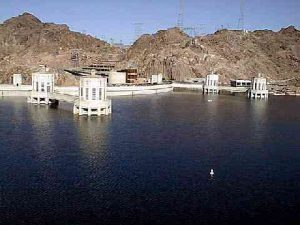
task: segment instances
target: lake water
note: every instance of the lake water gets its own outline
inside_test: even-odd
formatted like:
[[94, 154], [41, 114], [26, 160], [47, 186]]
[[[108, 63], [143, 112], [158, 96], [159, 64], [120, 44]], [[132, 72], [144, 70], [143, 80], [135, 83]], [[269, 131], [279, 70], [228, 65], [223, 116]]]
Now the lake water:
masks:
[[[177, 93], [159, 95], [113, 98], [113, 114], [109, 117], [89, 118], [74, 116], [71, 111], [27, 104], [24, 98], [0, 98], [0, 224], [60, 225], [93, 224], [128, 224], [132, 225], [149, 224], [153, 225], [162, 224], [170, 225], [197, 224], [299, 224], [300, 182], [300, 98], [292, 97], [271, 97], [268, 101], [250, 100], [243, 97], [221, 96], [209, 97], [197, 94]], [[209, 176], [210, 168], [215, 170], [214, 178]]]

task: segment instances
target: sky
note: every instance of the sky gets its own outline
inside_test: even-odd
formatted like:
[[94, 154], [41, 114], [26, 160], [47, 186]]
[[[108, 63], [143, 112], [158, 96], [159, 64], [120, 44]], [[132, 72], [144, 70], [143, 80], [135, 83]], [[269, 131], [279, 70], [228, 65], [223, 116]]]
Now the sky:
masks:
[[[179, 0], [70, 0], [0, 0], [0, 23], [12, 17], [27, 12], [31, 13], [44, 22], [52, 22], [60, 24], [67, 24], [71, 30], [85, 33], [110, 42], [112, 41], [116, 43], [122, 41], [122, 43], [129, 44], [135, 40], [136, 31], [136, 27], [135, 23], [141, 23], [141, 29], [142, 33], [154, 33], [159, 30], [176, 27], [179, 9]], [[240, 0], [183, 0], [184, 4], [184, 14], [183, 23], [184, 27], [196, 27], [199, 34], [205, 34], [212, 33], [221, 28], [237, 29], [240, 15]], [[300, 0], [245, 0], [244, 15], [244, 28], [248, 30], [264, 29], [279, 30], [280, 28], [292, 25], [299, 29], [300, 25]]]

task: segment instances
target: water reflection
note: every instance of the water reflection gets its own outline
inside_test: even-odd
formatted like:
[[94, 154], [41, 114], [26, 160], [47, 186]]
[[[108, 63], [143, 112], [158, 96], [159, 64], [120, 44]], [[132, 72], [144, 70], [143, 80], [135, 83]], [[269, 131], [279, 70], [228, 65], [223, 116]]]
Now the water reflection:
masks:
[[78, 116], [74, 116], [73, 119], [74, 123], [77, 123], [78, 128], [77, 130], [79, 139], [80, 147], [82, 151], [82, 153], [89, 154], [98, 153], [96, 154], [103, 152], [107, 147], [107, 140], [108, 136], [107, 131], [111, 118], [110, 116], [90, 117]]
[[43, 151], [47, 149], [47, 154], [50, 153], [49, 148], [54, 147], [52, 138], [53, 134], [55, 131], [53, 128], [53, 123], [51, 123], [51, 119], [49, 117], [49, 108], [48, 106], [40, 105], [29, 105], [28, 108], [29, 111], [28, 118], [32, 125], [32, 131], [33, 141], [36, 145], [37, 147], [36, 149], [40, 151], [39, 153], [42, 158], [44, 153]]
[[24, 111], [23, 99], [16, 99], [15, 101], [9, 102], [10, 106], [12, 110], [11, 111], [11, 115], [10, 113], [12, 123], [16, 124], [20, 124], [24, 119], [23, 115]]
[[262, 143], [264, 139], [266, 134], [267, 118], [267, 111], [269, 102], [265, 100], [250, 100], [250, 117], [249, 132], [249, 136], [251, 133], [251, 138], [253, 138], [257, 141], [257, 145]]

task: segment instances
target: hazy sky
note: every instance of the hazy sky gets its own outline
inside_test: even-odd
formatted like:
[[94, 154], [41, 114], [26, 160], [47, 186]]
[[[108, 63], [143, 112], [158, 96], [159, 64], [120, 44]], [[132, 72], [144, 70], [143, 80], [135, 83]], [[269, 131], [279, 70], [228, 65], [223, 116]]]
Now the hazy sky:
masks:
[[[0, 23], [9, 18], [21, 14], [26, 11], [32, 13], [44, 22], [64, 23], [68, 25], [71, 30], [87, 33], [108, 40], [112, 37], [117, 43], [121, 40], [125, 43], [129, 43], [134, 39], [135, 31], [134, 23], [143, 23], [142, 29], [144, 33], [153, 33], [160, 29], [165, 29], [176, 25], [177, 19], [179, 0], [72, 0], [0, 0]], [[211, 33], [221, 27], [233, 29], [237, 28], [240, 11], [240, 0], [184, 0], [184, 26], [189, 27], [202, 27], [199, 33]], [[267, 29], [278, 30], [282, 27], [293, 25], [300, 28], [300, 0], [245, 0], [245, 28], [250, 30], [259, 29]]]

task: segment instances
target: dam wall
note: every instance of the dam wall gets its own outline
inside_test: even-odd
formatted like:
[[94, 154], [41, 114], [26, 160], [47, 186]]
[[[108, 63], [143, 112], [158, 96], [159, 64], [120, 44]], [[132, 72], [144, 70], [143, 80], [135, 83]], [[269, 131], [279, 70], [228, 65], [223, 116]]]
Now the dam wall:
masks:
[[[151, 85], [139, 86], [141, 85], [133, 86], [135, 85], [129, 86], [115, 86], [107, 87], [107, 96], [118, 96], [139, 95], [143, 95], [163, 93], [169, 92], [173, 91], [173, 87], [172, 84], [164, 84], [160, 85]], [[20, 96], [27, 97], [29, 96], [31, 91], [32, 91], [32, 86], [30, 85], [15, 86], [13, 85], [0, 85], [0, 96]], [[74, 96], [78, 96], [79, 91], [79, 87], [75, 86], [65, 87], [55, 86], [54, 88], [54, 92], [57, 96], [61, 95]]]
[[173, 83], [172, 84], [173, 90], [176, 91], [190, 91], [203, 92], [203, 84], [197, 83], [199, 84], [195, 83], [179, 83], [175, 82]]
[[21, 86], [9, 85], [1, 84], [0, 87], [0, 96], [3, 97], [15, 96], [16, 97], [27, 97], [29, 96], [32, 89], [32, 86], [30, 85], [19, 85]]
[[164, 84], [160, 85], [151, 85], [139, 86], [141, 85], [133, 86], [125, 86], [111, 87], [107, 87], [107, 95], [110, 96], [117, 96], [136, 95], [142, 95], [153, 94], [164, 93], [173, 91], [173, 89], [172, 84]]
[[[119, 86], [111, 86], [107, 87], [107, 96], [118, 96], [139, 95], [144, 95], [164, 93], [173, 91], [192, 91], [203, 92], [203, 84], [179, 83], [171, 83], [173, 84], [150, 85], [141, 85]], [[21, 85], [19, 86], [2, 84], [0, 87], [0, 96], [17, 96], [28, 97], [32, 89], [32, 85]], [[54, 92], [61, 95], [78, 96], [79, 87], [75, 86], [64, 87], [58, 86], [54, 86]], [[238, 93], [242, 94], [247, 92], [247, 88], [243, 87], [237, 87], [219, 86], [220, 94], [229, 94]]]
[[[138, 95], [155, 94], [169, 92], [173, 90], [172, 84], [168, 84], [164, 85], [160, 85], [134, 86], [108, 86], [107, 89], [107, 96], [119, 96]], [[70, 87], [55, 87], [54, 90], [56, 93], [70, 95], [78, 96], [79, 89], [80, 88], [76, 86], [72, 86]]]

